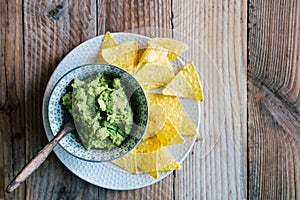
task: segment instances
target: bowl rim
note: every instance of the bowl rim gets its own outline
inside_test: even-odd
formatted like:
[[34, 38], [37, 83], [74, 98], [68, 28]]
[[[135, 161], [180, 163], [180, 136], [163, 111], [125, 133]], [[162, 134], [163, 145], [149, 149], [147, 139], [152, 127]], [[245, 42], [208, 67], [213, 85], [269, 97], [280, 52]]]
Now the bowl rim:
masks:
[[[54, 138], [57, 134], [54, 135], [54, 134], [52, 130], [51, 125], [49, 118], [49, 103], [54, 91], [57, 86], [66, 76], [74, 71], [84, 67], [93, 66], [97, 65], [98, 66], [104, 65], [109, 67], [116, 68], [123, 73], [127, 74], [128, 76], [136, 82], [141, 89], [144, 97], [145, 97], [145, 101], [147, 110], [146, 119], [146, 123], [142, 134], [140, 138], [137, 139], [134, 145], [127, 149], [129, 150], [123, 153], [120, 153], [118, 157], [114, 157], [106, 160], [93, 160], [78, 156], [71, 152], [60, 143], [60, 140], [58, 143], [66, 152], [75, 157], [82, 160], [90, 162], [106, 162], [117, 159], [127, 154], [133, 150], [142, 140], [144, 135], [145, 135], [149, 122], [149, 118], [150, 114], [149, 109], [149, 104], [147, 96], [145, 91], [141, 84], [135, 77], [125, 70], [117, 66], [111, 64], [101, 63], [89, 63], [87, 64], [79, 65], [71, 69], [62, 75], [54, 85], [49, 95], [49, 97], [47, 101], [46, 100], [47, 106], [46, 119], [48, 122], [49, 126], [49, 130]], [[96, 71], [93, 75], [97, 73]], [[63, 120], [63, 124], [65, 123]], [[60, 129], [61, 131], [61, 126]], [[96, 150], [98, 149], [93, 149]]]

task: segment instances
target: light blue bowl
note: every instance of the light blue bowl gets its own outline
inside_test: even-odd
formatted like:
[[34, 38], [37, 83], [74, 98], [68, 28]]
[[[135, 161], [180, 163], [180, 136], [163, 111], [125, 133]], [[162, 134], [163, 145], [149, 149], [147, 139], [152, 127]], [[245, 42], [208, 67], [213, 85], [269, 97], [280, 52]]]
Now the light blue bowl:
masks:
[[134, 77], [124, 70], [118, 67], [108, 64], [89, 64], [80, 66], [73, 69], [64, 75], [57, 83], [51, 93], [48, 103], [48, 107], [47, 118], [49, 122], [51, 131], [54, 136], [61, 130], [62, 126], [66, 121], [68, 114], [61, 104], [61, 98], [65, 93], [67, 88], [74, 78], [84, 79], [95, 74], [102, 73], [114, 77], [120, 77], [122, 85], [129, 100], [133, 111], [133, 118], [134, 122], [133, 127], [129, 136], [119, 147], [114, 147], [111, 149], [94, 149], [86, 150], [82, 144], [76, 132], [68, 133], [59, 143], [67, 152], [76, 157], [87, 161], [100, 162], [112, 160], [119, 158], [132, 150], [141, 140], [146, 130], [148, 122], [149, 114], [147, 98], [143, 89], [139, 82]]

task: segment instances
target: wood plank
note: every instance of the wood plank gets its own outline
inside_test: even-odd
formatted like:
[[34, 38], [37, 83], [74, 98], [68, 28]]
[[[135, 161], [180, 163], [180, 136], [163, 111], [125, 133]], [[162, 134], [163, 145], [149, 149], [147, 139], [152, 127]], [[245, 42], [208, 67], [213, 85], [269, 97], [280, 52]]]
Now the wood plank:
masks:
[[[96, 1], [74, 1], [70, 0], [62, 1], [32, 1], [28, 0], [24, 2], [24, 42], [25, 64], [25, 108], [26, 130], [26, 143], [27, 161], [37, 153], [47, 142], [46, 136], [44, 132], [41, 116], [42, 100], [45, 88], [50, 76], [57, 65], [68, 52], [83, 41], [96, 36]], [[98, 187], [92, 185], [78, 178], [65, 168], [53, 153], [39, 169], [28, 179], [26, 187], [26, 197], [29, 199], [81, 199], [87, 195], [91, 199], [97, 199], [98, 195]]]
[[272, 1], [264, 1], [250, 0], [249, 5], [249, 74], [254, 77], [259, 81], [263, 81], [266, 86], [273, 92], [277, 94], [279, 98], [282, 98], [286, 103], [289, 106], [297, 112], [300, 112], [300, 71], [299, 67], [300, 61], [299, 57], [300, 47], [300, 1], [298, 0], [294, 1], [282, 0], [274, 2]]
[[145, 0], [140, 1], [122, 0], [117, 3], [109, 0], [98, 0], [98, 33], [103, 35], [106, 31], [115, 32], [131, 32], [145, 35], [150, 36], [167, 36], [170, 32], [172, 27], [171, 16], [171, 1], [169, 0], [166, 1], [160, 0], [149, 1]]
[[299, 151], [300, 147], [299, 137], [300, 123], [299, 117], [300, 105], [300, 72], [299, 68], [300, 62], [299, 57], [300, 47], [299, 43], [300, 39], [299, 25], [300, 15], [300, 1], [263, 1], [249, 0], [249, 56], [248, 107], [249, 111], [248, 132], [249, 156], [249, 189], [248, 194], [251, 199], [260, 199], [263, 197], [281, 199], [299, 199], [300, 177]]
[[248, 99], [249, 117], [248, 128], [249, 136], [248, 140], [249, 160], [249, 189], [248, 194], [251, 199], [259, 199], [263, 198], [272, 199], [299, 199], [300, 177], [299, 168], [300, 170], [300, 137], [299, 133], [300, 127], [300, 116], [296, 114], [286, 106], [285, 102], [277, 98], [271, 90], [262, 83], [258, 83], [251, 77], [248, 81]]
[[[142, 0], [144, 1], [132, 1], [128, 0], [118, 1], [118, 3], [108, 0], [98, 0], [98, 33], [103, 35], [106, 31], [117, 32], [131, 32], [146, 35], [151, 37], [158, 36], [170, 36], [172, 27], [171, 20], [171, 1], [156, 0], [152, 1]], [[173, 186], [173, 176], [171, 175], [161, 181], [150, 186], [132, 191], [122, 191], [118, 192], [100, 188], [99, 191], [99, 198], [102, 199], [149, 199], [163, 199], [165, 200], [174, 198], [173, 193], [174, 193]]]
[[[173, 34], [174, 38], [187, 42], [192, 50], [185, 54], [186, 58], [193, 61], [196, 65], [204, 88], [204, 94], [206, 94], [206, 99], [201, 109], [203, 114], [201, 119], [200, 132], [200, 136], [195, 145], [191, 153], [183, 164], [183, 170], [176, 172], [176, 181], [174, 190], [176, 191], [175, 199], [245, 199], [247, 186], [246, 179], [247, 173], [246, 118], [246, 39], [246, 25], [247, 1], [222, 1], [212, 0], [198, 1], [173, 1], [173, 24], [174, 30]], [[211, 59], [211, 61], [205, 53], [206, 50]]]
[[16, 0], [11, 1], [1, 1], [0, 6], [0, 22], [1, 26], [0, 43], [0, 153], [0, 188], [2, 188], [0, 192], [0, 199], [24, 199], [25, 195], [25, 184], [19, 190], [12, 194], [6, 194], [5, 189], [7, 185], [16, 174], [22, 168], [25, 163], [25, 132], [24, 109], [24, 75], [23, 52], [22, 17], [22, 1]]

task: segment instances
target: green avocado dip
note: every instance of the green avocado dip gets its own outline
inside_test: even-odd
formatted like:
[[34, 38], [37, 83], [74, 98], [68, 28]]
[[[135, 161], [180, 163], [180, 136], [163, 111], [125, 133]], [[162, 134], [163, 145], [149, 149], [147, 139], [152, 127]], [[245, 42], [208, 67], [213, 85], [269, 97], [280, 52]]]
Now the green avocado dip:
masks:
[[88, 150], [92, 148], [106, 148], [110, 149], [114, 146], [120, 146], [130, 133], [133, 123], [133, 113], [130, 104], [122, 86], [119, 78], [112, 78], [100, 73], [95, 76], [90, 77], [84, 80], [74, 79], [72, 85], [72, 91], [67, 92], [62, 98], [62, 103], [72, 116], [80, 139], [85, 148]]

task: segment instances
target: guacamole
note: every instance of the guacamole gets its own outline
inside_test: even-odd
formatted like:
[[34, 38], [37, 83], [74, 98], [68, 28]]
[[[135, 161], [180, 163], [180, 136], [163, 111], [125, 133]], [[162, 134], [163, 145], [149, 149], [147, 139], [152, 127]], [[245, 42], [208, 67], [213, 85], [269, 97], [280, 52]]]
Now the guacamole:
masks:
[[74, 79], [72, 85], [72, 91], [68, 91], [62, 98], [62, 103], [73, 117], [80, 140], [86, 149], [97, 148], [111, 148], [114, 146], [120, 146], [122, 142], [126, 139], [130, 132], [133, 124], [133, 112], [127, 97], [121, 84], [119, 78], [113, 78], [100, 73], [95, 76], [90, 77], [84, 80]]

